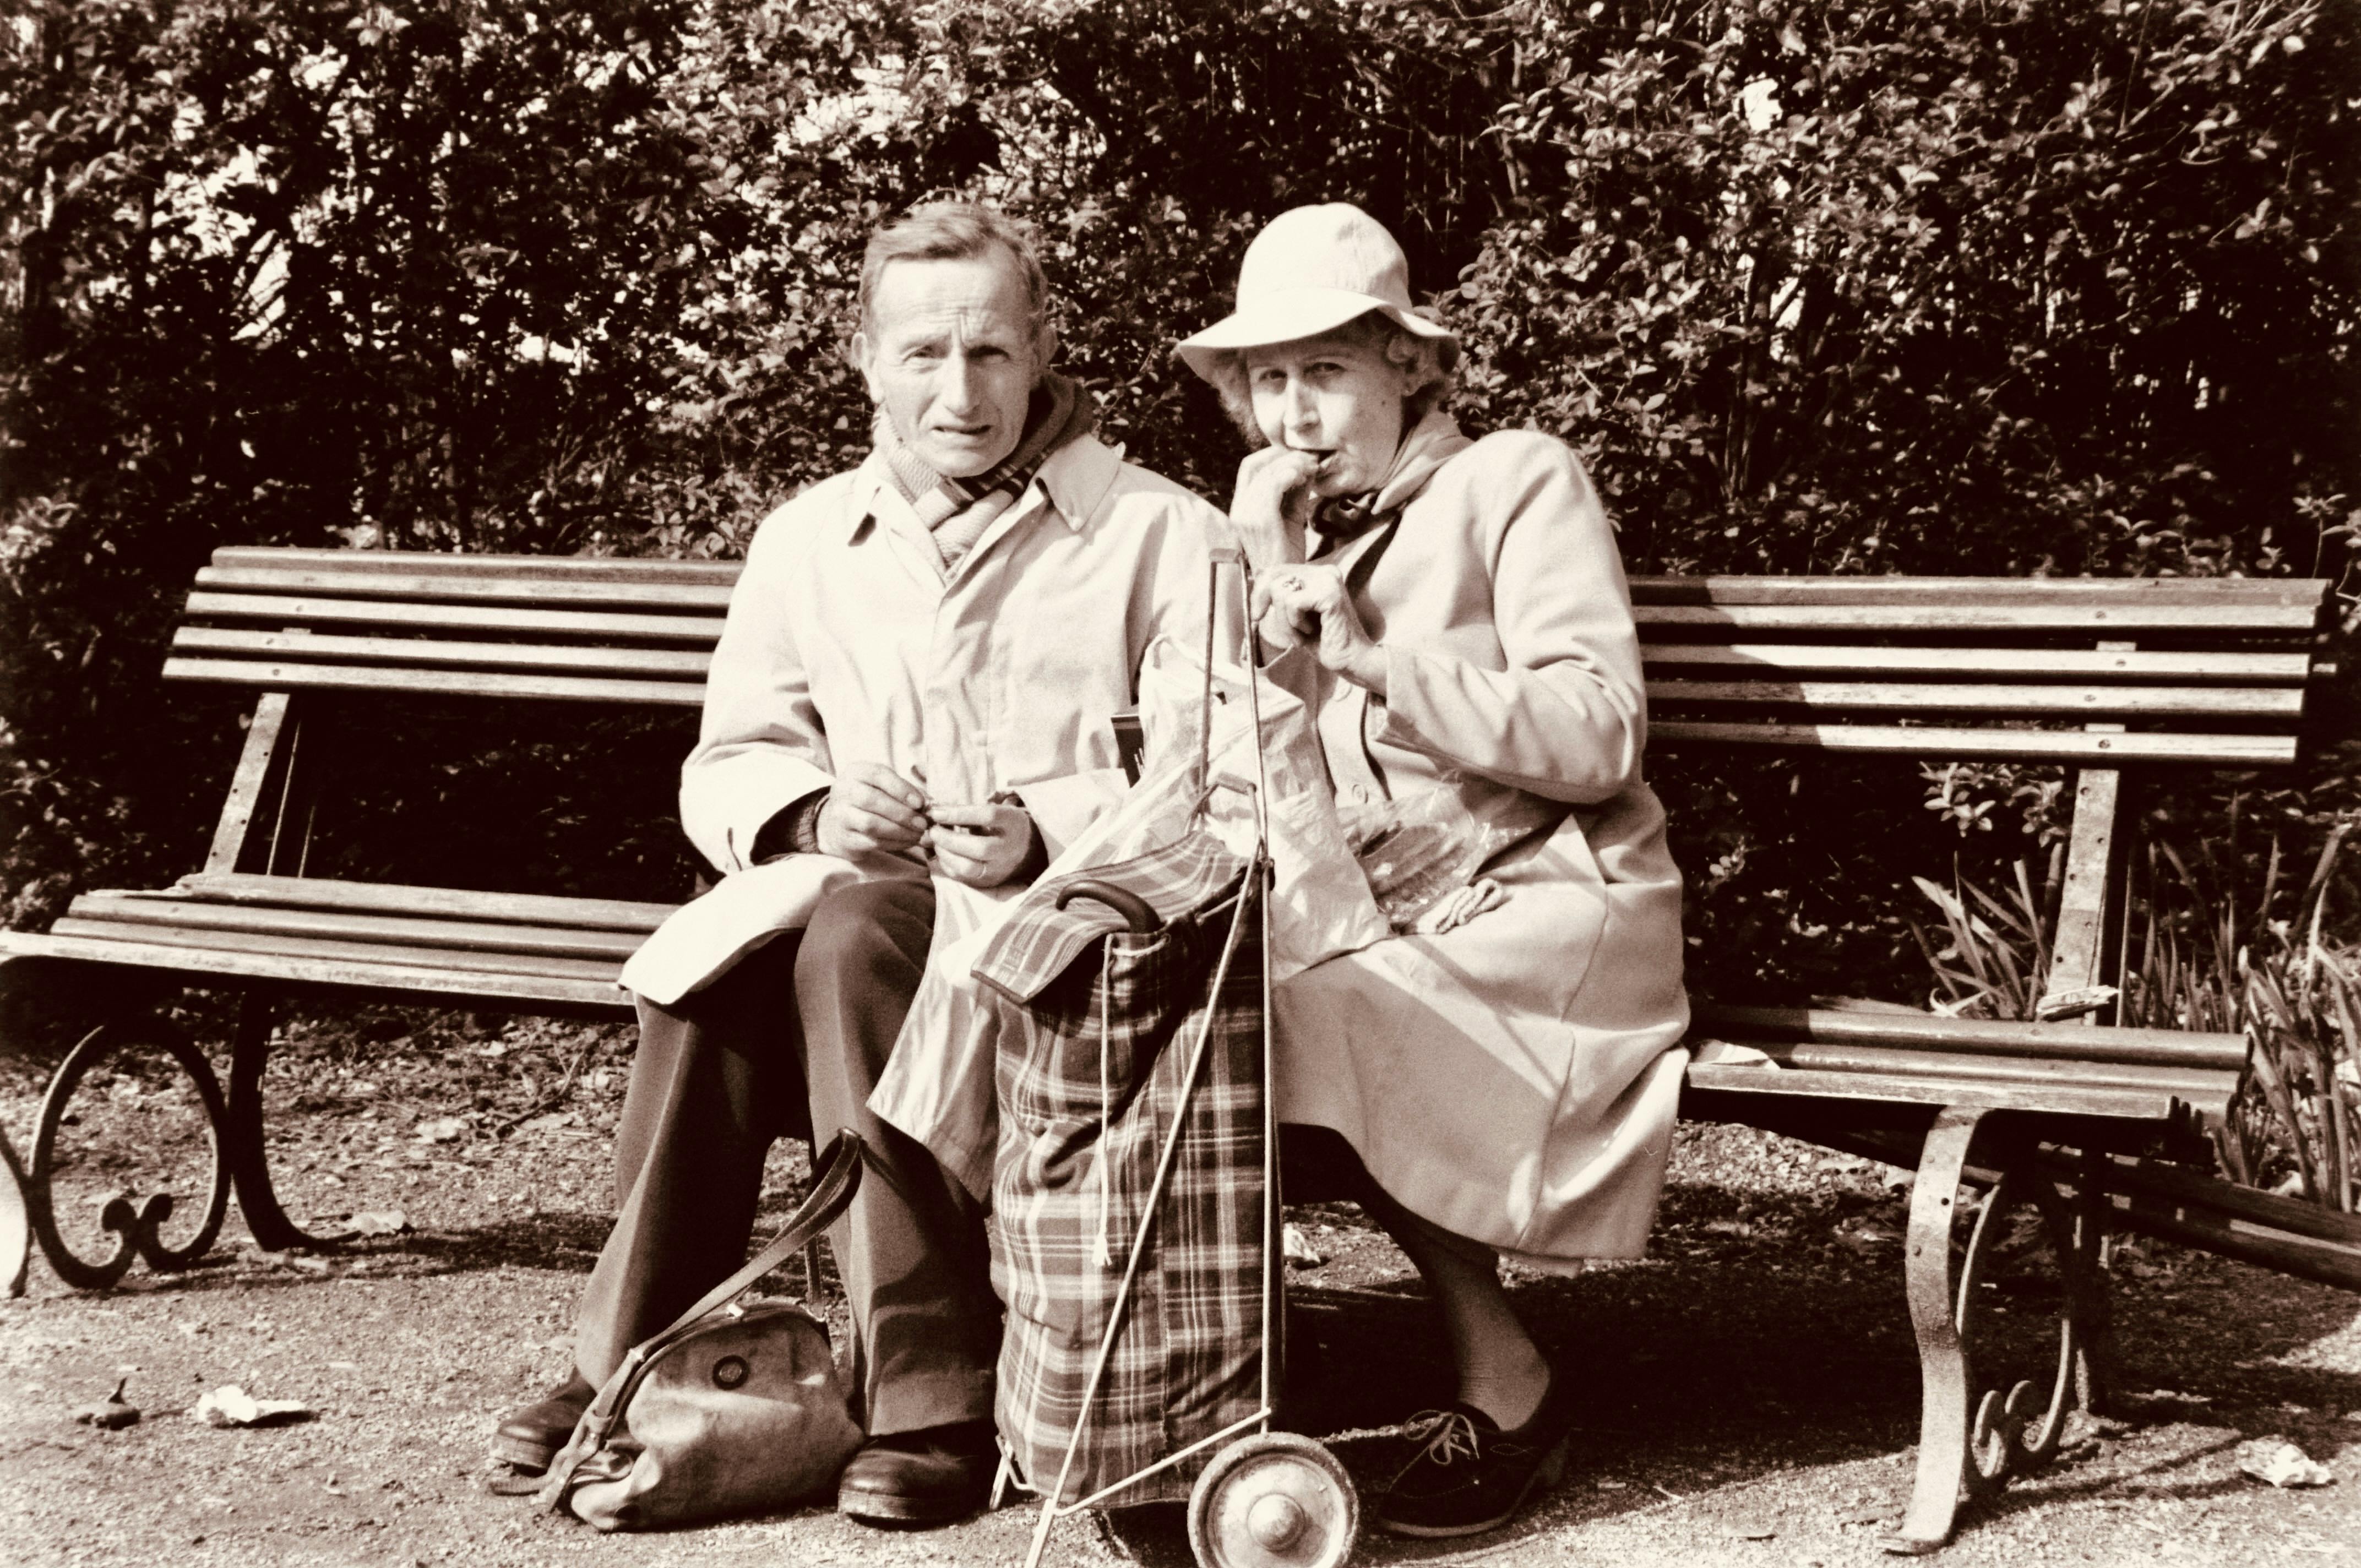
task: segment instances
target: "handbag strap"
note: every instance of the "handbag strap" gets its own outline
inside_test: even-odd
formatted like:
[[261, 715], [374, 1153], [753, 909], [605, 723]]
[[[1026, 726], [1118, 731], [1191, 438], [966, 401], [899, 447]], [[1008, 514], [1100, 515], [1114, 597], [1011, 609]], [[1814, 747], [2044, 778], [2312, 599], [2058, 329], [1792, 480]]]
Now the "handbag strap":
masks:
[[661, 1349], [681, 1336], [700, 1320], [731, 1301], [831, 1225], [847, 1209], [860, 1184], [868, 1147], [857, 1133], [849, 1128], [840, 1130], [822, 1152], [812, 1189], [773, 1241], [738, 1271], [719, 1284], [645, 1344]]
[[633, 1347], [600, 1388], [563, 1452], [552, 1462], [539, 1497], [549, 1507], [561, 1508], [574, 1472], [585, 1459], [603, 1447], [643, 1378], [665, 1352], [697, 1328], [704, 1320], [728, 1305], [832, 1224], [849, 1206], [859, 1187], [869, 1149], [858, 1133], [841, 1129], [820, 1154], [811, 1190], [769, 1244], [734, 1273], [708, 1291], [664, 1329]]

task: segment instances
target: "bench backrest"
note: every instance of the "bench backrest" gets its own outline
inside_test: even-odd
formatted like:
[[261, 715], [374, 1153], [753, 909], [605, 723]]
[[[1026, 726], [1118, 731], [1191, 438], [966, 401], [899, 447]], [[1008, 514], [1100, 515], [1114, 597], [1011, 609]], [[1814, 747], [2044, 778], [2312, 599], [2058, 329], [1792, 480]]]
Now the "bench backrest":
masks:
[[[1654, 576], [1633, 580], [1655, 741], [2096, 763], [2157, 761], [2246, 768], [2292, 762], [2327, 582], [2281, 579], [1747, 578]], [[739, 564], [227, 547], [199, 575], [165, 670], [166, 677], [287, 691], [313, 689], [696, 707]]]
[[164, 670], [165, 677], [287, 691], [335, 690], [697, 707], [740, 564], [236, 547], [222, 549], [198, 575]]
[[2292, 762], [2328, 584], [2323, 580], [1650, 577], [1633, 583], [1647, 660], [1653, 739], [1955, 757], [1982, 756], [2106, 765], [2136, 761], [2246, 767]]

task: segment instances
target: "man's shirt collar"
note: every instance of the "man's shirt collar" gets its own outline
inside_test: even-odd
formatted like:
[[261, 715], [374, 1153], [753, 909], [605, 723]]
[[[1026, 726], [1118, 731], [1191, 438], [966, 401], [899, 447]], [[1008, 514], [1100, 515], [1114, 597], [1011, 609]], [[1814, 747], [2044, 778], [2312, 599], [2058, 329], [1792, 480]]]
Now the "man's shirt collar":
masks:
[[1118, 477], [1122, 458], [1121, 450], [1107, 444], [1093, 433], [1084, 433], [1059, 449], [1046, 460], [1035, 479], [1070, 528], [1079, 532], [1104, 501]]

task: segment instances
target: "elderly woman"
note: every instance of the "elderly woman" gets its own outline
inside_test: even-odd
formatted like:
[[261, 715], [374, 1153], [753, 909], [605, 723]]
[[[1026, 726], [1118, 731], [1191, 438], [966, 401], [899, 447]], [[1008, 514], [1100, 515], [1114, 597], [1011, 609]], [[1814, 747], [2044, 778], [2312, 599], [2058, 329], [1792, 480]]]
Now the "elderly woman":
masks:
[[1468, 439], [1444, 411], [1459, 345], [1449, 331], [1412, 313], [1404, 255], [1385, 228], [1353, 206], [1293, 209], [1271, 222], [1244, 258], [1235, 314], [1178, 345], [1260, 448], [1243, 462], [1231, 514], [1257, 573], [1257, 619], [1267, 652], [1308, 643], [1319, 664], [1319, 722], [1332, 779], [1345, 812], [1444, 791], [1499, 850], [1478, 866], [1464, 924], [1433, 920], [1301, 973], [1276, 992], [1280, 1116], [1342, 1134], [1367, 1172], [1365, 1203], [1415, 1262], [1441, 1306], [1458, 1376], [1457, 1404], [1431, 1417], [1376, 1517], [1397, 1534], [1453, 1537], [1499, 1526], [1558, 1476], [1582, 1395], [1576, 1377], [1552, 1368], [1514, 1316], [1497, 1274], [1499, 1255], [1544, 1269], [1642, 1252], [1662, 1185], [1685, 1058], [1679, 877], [1666, 850], [1664, 810], [1642, 778], [1644, 717], [1640, 655], [1619, 553], [1597, 493], [1565, 444], [1530, 430]]

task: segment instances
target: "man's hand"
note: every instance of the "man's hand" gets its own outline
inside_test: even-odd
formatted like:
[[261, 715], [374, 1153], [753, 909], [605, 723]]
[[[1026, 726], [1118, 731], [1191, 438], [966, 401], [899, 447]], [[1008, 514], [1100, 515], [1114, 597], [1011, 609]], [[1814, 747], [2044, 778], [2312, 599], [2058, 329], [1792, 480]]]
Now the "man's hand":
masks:
[[1249, 614], [1254, 622], [1267, 630], [1281, 626], [1298, 641], [1314, 641], [1319, 663], [1383, 698], [1386, 694], [1386, 659], [1383, 652], [1369, 636], [1351, 601], [1341, 573], [1334, 566], [1297, 565], [1256, 579]]
[[922, 790], [881, 764], [858, 764], [835, 778], [817, 827], [820, 851], [845, 858], [877, 852], [911, 856], [930, 828]]
[[1275, 445], [1254, 453], [1242, 461], [1229, 516], [1252, 566], [1258, 575], [1306, 560], [1306, 529], [1315, 503], [1313, 482], [1323, 459], [1316, 454]]
[[926, 838], [935, 853], [938, 870], [954, 880], [977, 888], [999, 887], [1017, 875], [1033, 851], [1036, 832], [1031, 817], [1020, 806], [983, 804], [980, 805], [937, 805], [932, 810], [933, 825]]

